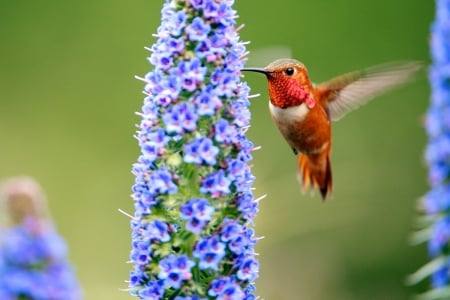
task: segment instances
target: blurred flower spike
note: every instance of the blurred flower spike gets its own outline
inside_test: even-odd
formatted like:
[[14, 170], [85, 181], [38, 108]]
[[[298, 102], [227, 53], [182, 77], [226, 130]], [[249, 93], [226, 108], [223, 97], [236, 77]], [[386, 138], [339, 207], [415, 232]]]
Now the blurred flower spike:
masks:
[[450, 299], [450, 213], [450, 76], [450, 0], [436, 0], [436, 16], [431, 28], [431, 50], [432, 64], [429, 70], [429, 79], [431, 87], [431, 102], [427, 113], [425, 126], [428, 136], [428, 143], [425, 154], [425, 158], [429, 168], [428, 179], [431, 189], [421, 200], [421, 206], [425, 212], [425, 216], [420, 219], [421, 230], [414, 235], [414, 243], [427, 242], [430, 261], [409, 278], [413, 284], [429, 277], [431, 278], [431, 290], [421, 295], [419, 299]]
[[156, 34], [158, 40], [150, 49], [149, 60], [154, 69], [143, 78], [146, 96], [140, 115], [142, 119], [136, 136], [142, 152], [133, 167], [135, 182], [132, 189], [135, 209], [131, 222], [132, 230], [132, 249], [130, 257], [134, 268], [131, 272], [129, 284], [129, 293], [142, 299], [255, 299], [253, 283], [258, 276], [259, 264], [255, 257], [254, 247], [257, 240], [254, 235], [253, 221], [258, 211], [258, 199], [254, 199], [251, 187], [254, 180], [249, 164], [254, 147], [245, 134], [250, 122], [248, 86], [240, 81], [240, 70], [244, 64], [246, 52], [245, 43], [240, 42], [236, 25], [237, 12], [232, 8], [234, 0], [166, 0], [162, 10], [162, 22]]
[[41, 188], [31, 177], [16, 177], [5, 180], [0, 187], [0, 201], [1, 211], [4, 215], [4, 223], [0, 231], [0, 299], [5, 300], [27, 299], [70, 300], [82, 299], [81, 291], [73, 271], [67, 260], [67, 248], [65, 242], [56, 231], [47, 212], [45, 196]]

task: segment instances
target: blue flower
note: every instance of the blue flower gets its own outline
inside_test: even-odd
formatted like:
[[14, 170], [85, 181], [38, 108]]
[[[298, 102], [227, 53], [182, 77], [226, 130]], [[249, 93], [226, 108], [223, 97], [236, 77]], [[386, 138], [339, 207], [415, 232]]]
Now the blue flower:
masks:
[[160, 271], [158, 275], [159, 278], [165, 280], [164, 282], [166, 287], [173, 288], [177, 289], [181, 287], [183, 281], [188, 280], [192, 277], [191, 268], [196, 264], [185, 255], [180, 256], [178, 257], [174, 255], [170, 255], [159, 262]]
[[246, 259], [242, 259], [242, 261], [239, 265], [239, 270], [237, 273], [237, 277], [241, 280], [247, 280], [251, 282], [255, 280], [256, 279], [259, 268], [259, 264], [257, 260], [253, 257], [248, 257], [244, 258]]
[[217, 297], [214, 299], [220, 299], [224, 300], [231, 299], [244, 299], [245, 295], [240, 286], [236, 281], [234, 277], [223, 277], [217, 279], [213, 281], [209, 290], [207, 294], [213, 297]]
[[216, 122], [215, 127], [215, 140], [220, 143], [225, 143], [227, 144], [236, 143], [237, 133], [236, 127], [232, 125], [226, 120], [222, 118], [221, 118]]
[[225, 172], [222, 170], [220, 170], [211, 174], [204, 179], [201, 185], [200, 190], [202, 193], [209, 194], [213, 197], [216, 198], [222, 195], [229, 194], [230, 192], [230, 187], [231, 181], [227, 178]]
[[[253, 280], [257, 278], [258, 266], [254, 249], [256, 241], [253, 234], [254, 219], [258, 210], [258, 201], [253, 199], [252, 186], [254, 179], [249, 165], [254, 149], [253, 143], [245, 136], [250, 122], [248, 86], [240, 81], [240, 71], [244, 65], [246, 50], [235, 28], [237, 13], [232, 7], [234, 0], [166, 0], [162, 10], [161, 24], [156, 33], [157, 41], [149, 48], [150, 54], [148, 60], [154, 69], [140, 79], [144, 82], [144, 99], [136, 136], [141, 152], [132, 169], [134, 180], [132, 195], [135, 211], [131, 221], [131, 244], [130, 259], [134, 266], [130, 273], [129, 287], [131, 295], [144, 299], [204, 300], [213, 297], [217, 299], [254, 299]], [[214, 280], [220, 278], [226, 280], [223, 289], [219, 291]]]
[[219, 152], [219, 148], [213, 145], [213, 142], [209, 138], [205, 137], [201, 137], [196, 139], [191, 142], [184, 145], [184, 161], [187, 163], [191, 163], [200, 164], [204, 163], [208, 165], [214, 165], [216, 162], [216, 157]]
[[230, 180], [231, 180], [238, 191], [244, 191], [248, 189], [254, 181], [254, 177], [251, 173], [250, 168], [245, 162], [238, 158], [236, 159], [227, 159], [228, 168], [227, 166], [228, 176]]
[[11, 225], [0, 229], [0, 299], [59, 299], [78, 300], [82, 297], [80, 288], [72, 268], [67, 259], [67, 247], [64, 240], [60, 237], [47, 213], [45, 197], [41, 188], [35, 180], [29, 177], [14, 177], [0, 183], [0, 205], [3, 209], [2, 213]]
[[212, 88], [209, 86], [203, 90], [199, 93], [194, 96], [193, 102], [196, 106], [197, 113], [201, 116], [213, 116], [223, 105], [219, 97], [212, 92]]
[[248, 193], [243, 193], [238, 196], [237, 201], [238, 207], [238, 211], [245, 215], [246, 218], [250, 220], [254, 218], [258, 212], [258, 204], [253, 198], [253, 194], [246, 192]]
[[234, 220], [226, 218], [222, 223], [221, 236], [221, 240], [224, 242], [228, 242], [238, 237], [244, 230], [243, 231], [243, 226]]
[[192, 21], [192, 23], [186, 27], [186, 31], [188, 38], [192, 41], [201, 41], [206, 39], [208, 35], [211, 30], [211, 28], [210, 24], [206, 22], [200, 17], [195, 17]]
[[[432, 222], [424, 231], [429, 232], [428, 239], [428, 251], [431, 259], [444, 258], [447, 262], [450, 258], [448, 251], [450, 240], [450, 187], [449, 183], [450, 175], [450, 51], [450, 25], [449, 21], [450, 11], [450, 2], [446, 0], [436, 0], [436, 19], [431, 27], [431, 54], [433, 62], [429, 70], [429, 77], [431, 88], [431, 99], [425, 122], [425, 128], [428, 135], [428, 143], [425, 153], [425, 159], [429, 167], [428, 179], [431, 189], [422, 199], [422, 206]], [[447, 263], [434, 270], [428, 269], [431, 282], [433, 288], [439, 288], [448, 287], [450, 275]]]
[[[137, 265], [141, 265], [145, 266], [147, 264], [151, 261], [151, 255], [152, 253], [150, 248], [150, 244], [149, 242], [137, 241], [133, 241], [132, 246], [133, 246], [133, 250], [131, 252], [130, 257], [131, 261]], [[132, 281], [138, 281], [137, 277], [131, 280]], [[135, 276], [139, 275], [141, 274], [135, 274], [137, 275]]]
[[196, 129], [198, 117], [195, 113], [193, 105], [189, 103], [183, 102], [170, 107], [162, 117], [164, 123], [166, 127], [166, 131], [170, 133], [176, 133], [180, 134], [186, 131], [192, 131]]
[[158, 170], [154, 170], [149, 176], [149, 183], [147, 183], [148, 189], [149, 189], [149, 193], [154, 194], [170, 194], [175, 193], [178, 189], [173, 181], [173, 177], [171, 173], [165, 168], [161, 168]]
[[168, 232], [169, 228], [167, 224], [159, 220], [155, 220], [155, 221], [148, 223], [146, 227], [145, 228], [145, 233], [143, 233], [144, 236], [149, 239], [156, 240], [162, 242], [166, 242], [170, 240], [170, 236]]
[[[162, 299], [162, 298], [164, 294], [164, 282], [163, 280], [160, 280], [156, 281], [152, 281], [146, 286], [139, 290], [137, 294], [141, 299], [156, 300]], [[135, 293], [132, 289], [132, 293]]]
[[195, 9], [199, 11], [204, 8], [205, 2], [207, 1], [203, 0], [189, 0], [189, 2]]
[[192, 92], [196, 90], [200, 84], [204, 81], [207, 69], [198, 58], [194, 58], [188, 61], [182, 61], [177, 65], [179, 66], [171, 71], [172, 76], [176, 76], [180, 77], [181, 81], [181, 86], [187, 91]]
[[145, 140], [141, 141], [141, 147], [143, 151], [143, 160], [145, 156], [147, 163], [151, 163], [156, 160], [159, 155], [163, 154], [166, 145], [169, 140], [164, 131], [161, 127], [155, 130], [155, 131], [147, 133]]
[[71, 267], [66, 259], [67, 255], [67, 247], [61, 237], [57, 234], [52, 225], [43, 220], [39, 220], [29, 217], [22, 223], [3, 231], [0, 238], [0, 282], [0, 295], [2, 295], [2, 299], [16, 299], [22, 296], [32, 299], [71, 299], [76, 300], [81, 299], [81, 292]]
[[186, 24], [187, 18], [188, 17], [185, 11], [181, 10], [176, 12], [170, 16], [170, 20], [167, 22], [168, 26], [169, 32], [172, 36], [179, 36], [184, 28]]
[[221, 242], [217, 236], [212, 236], [212, 237], [201, 240], [195, 247], [193, 254], [193, 256], [200, 260], [199, 267], [201, 269], [208, 269], [217, 270], [222, 259], [225, 255], [225, 245]]
[[446, 211], [450, 209], [450, 197], [447, 196], [450, 195], [450, 185], [446, 184], [447, 185], [441, 185], [431, 190], [424, 196], [422, 201], [426, 212], [429, 214], [436, 214], [442, 211]]
[[449, 266], [443, 266], [433, 273], [431, 277], [431, 282], [434, 287], [438, 288], [442, 288], [448, 285], [449, 281], [449, 275], [450, 271], [448, 267]]
[[196, 198], [190, 200], [181, 206], [181, 217], [183, 220], [187, 220], [186, 229], [198, 235], [204, 227], [208, 221], [210, 221], [212, 216], [214, 212], [214, 209], [208, 202], [205, 198]]

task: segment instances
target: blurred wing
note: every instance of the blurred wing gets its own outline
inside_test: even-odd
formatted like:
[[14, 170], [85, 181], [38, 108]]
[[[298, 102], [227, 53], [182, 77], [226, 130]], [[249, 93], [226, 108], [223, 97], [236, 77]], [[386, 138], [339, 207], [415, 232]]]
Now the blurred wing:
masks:
[[380, 94], [410, 80], [413, 74], [421, 68], [422, 64], [418, 62], [411, 62], [407, 63], [393, 63], [381, 65], [364, 70], [350, 73], [337, 77], [315, 87], [322, 106], [325, 107], [332, 121], [338, 120], [350, 111], [354, 110]]

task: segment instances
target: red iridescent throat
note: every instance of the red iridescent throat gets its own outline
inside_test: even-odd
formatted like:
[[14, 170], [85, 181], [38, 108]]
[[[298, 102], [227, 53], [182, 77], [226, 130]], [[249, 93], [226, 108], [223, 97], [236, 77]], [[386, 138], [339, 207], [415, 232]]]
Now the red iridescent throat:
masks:
[[269, 78], [269, 89], [270, 99], [272, 104], [283, 109], [294, 106], [297, 106], [303, 103], [305, 103], [310, 109], [314, 107], [315, 103], [314, 99], [311, 93], [308, 88], [301, 84], [294, 78], [278, 77]]

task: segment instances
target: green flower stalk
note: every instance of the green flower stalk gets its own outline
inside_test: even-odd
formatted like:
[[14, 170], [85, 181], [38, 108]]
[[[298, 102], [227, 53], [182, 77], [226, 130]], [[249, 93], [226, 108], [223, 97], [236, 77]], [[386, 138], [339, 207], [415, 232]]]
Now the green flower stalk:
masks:
[[255, 299], [253, 283], [258, 275], [259, 264], [255, 256], [254, 246], [257, 240], [254, 235], [253, 222], [258, 210], [258, 199], [254, 199], [251, 187], [254, 179], [248, 164], [252, 157], [251, 153], [255, 148], [245, 135], [250, 120], [248, 86], [240, 81], [240, 71], [243, 66], [246, 53], [245, 43], [239, 41], [236, 25], [236, 12], [232, 7], [234, 0], [166, 0], [162, 10], [162, 22], [156, 34], [158, 40], [150, 49], [149, 60], [154, 69], [144, 77], [146, 95], [140, 115], [142, 119], [136, 136], [142, 153], [133, 167], [135, 178], [132, 195], [135, 205], [135, 213], [131, 220], [132, 234], [132, 249], [130, 257], [134, 267], [130, 274], [129, 289], [131, 294], [143, 299]]

